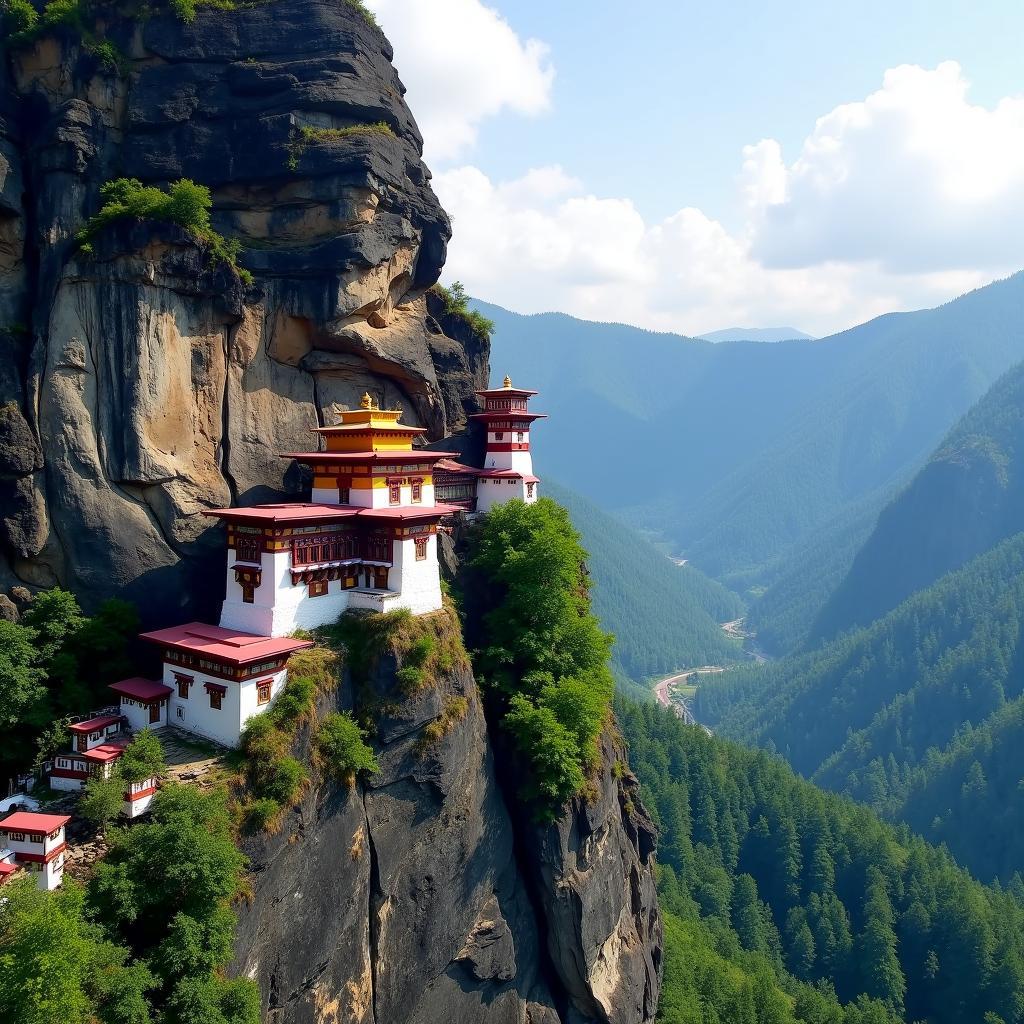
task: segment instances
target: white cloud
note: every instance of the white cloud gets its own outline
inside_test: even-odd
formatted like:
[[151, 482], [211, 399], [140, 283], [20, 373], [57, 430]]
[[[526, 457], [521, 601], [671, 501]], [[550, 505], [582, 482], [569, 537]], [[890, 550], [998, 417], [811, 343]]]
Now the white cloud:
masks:
[[408, 99], [425, 139], [425, 154], [429, 163], [456, 159], [474, 144], [480, 122], [505, 110], [531, 116], [548, 111], [554, 74], [547, 45], [536, 39], [521, 40], [498, 12], [475, 0], [366, 0], [395, 49], [395, 63], [409, 92]]
[[745, 187], [758, 208], [753, 253], [772, 266], [808, 266], [826, 259], [877, 260], [886, 270], [911, 273], [949, 269], [1001, 268], [1021, 257], [1020, 237], [1024, 229], [1024, 96], [1005, 98], [991, 109], [968, 103], [969, 84], [958, 64], [950, 60], [932, 70], [906, 65], [886, 71], [882, 88], [860, 102], [841, 105], [819, 120], [792, 166], [784, 166], [777, 144], [765, 141], [745, 152]]
[[861, 102], [842, 105], [818, 120], [793, 164], [786, 165], [779, 143], [769, 138], [743, 149], [736, 204], [745, 212], [745, 225], [734, 233], [699, 209], [685, 208], [657, 223], [646, 222], [629, 198], [598, 198], [560, 167], [537, 168], [515, 181], [494, 182], [472, 165], [437, 174], [434, 185], [456, 228], [445, 277], [462, 279], [471, 293], [524, 312], [555, 309], [594, 319], [615, 320], [691, 334], [725, 326], [789, 324], [821, 335], [889, 310], [933, 305], [1019, 267], [1024, 229], [1024, 98], [1006, 98], [990, 109], [967, 103], [968, 85], [958, 65], [948, 62], [933, 70], [904, 66], [886, 72], [882, 88]]
[[462, 167], [437, 175], [434, 184], [443, 205], [452, 212], [455, 232], [445, 273], [446, 280], [462, 279], [471, 293], [524, 313], [556, 310], [591, 319], [624, 322], [694, 335], [723, 326], [791, 325], [820, 335], [895, 308], [932, 305], [987, 281], [985, 273], [967, 272], [890, 276], [874, 261], [858, 264], [830, 261], [808, 268], [766, 268], [752, 256], [750, 239], [730, 234], [721, 224], [695, 208], [686, 208], [659, 223], [647, 224], [629, 199], [601, 199], [580, 189], [554, 194], [543, 185], [561, 174], [558, 168], [534, 170], [529, 177], [497, 184], [475, 167]]

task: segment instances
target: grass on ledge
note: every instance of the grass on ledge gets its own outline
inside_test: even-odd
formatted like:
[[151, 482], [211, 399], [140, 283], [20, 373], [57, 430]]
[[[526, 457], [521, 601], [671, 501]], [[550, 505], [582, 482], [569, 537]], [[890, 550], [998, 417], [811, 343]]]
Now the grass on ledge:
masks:
[[333, 692], [339, 682], [341, 663], [338, 653], [322, 645], [292, 654], [288, 667], [288, 681], [269, 711], [250, 719], [242, 735], [239, 758], [239, 782], [244, 783], [246, 793], [237, 810], [243, 832], [276, 831], [285, 810], [298, 802], [309, 783], [309, 776], [304, 765], [289, 754], [298, 729], [315, 717], [318, 697]]
[[489, 341], [495, 328], [494, 322], [477, 311], [469, 309], [468, 302], [468, 296], [461, 282], [455, 281], [449, 289], [437, 282], [430, 290], [442, 299], [446, 314], [461, 320], [465, 323], [476, 333]]
[[428, 614], [415, 616], [405, 609], [384, 613], [345, 613], [336, 625], [327, 630], [332, 643], [343, 647], [354, 678], [360, 682], [366, 681], [378, 657], [392, 655], [398, 666], [396, 675], [404, 694], [409, 695], [438, 680], [439, 676], [458, 667], [469, 668], [469, 659], [463, 645], [461, 627], [456, 612], [447, 599], [443, 608]]
[[288, 155], [287, 165], [292, 172], [297, 171], [300, 158], [310, 145], [333, 140], [339, 140], [364, 135], [382, 135], [395, 136], [392, 128], [387, 122], [379, 121], [373, 123], [359, 124], [338, 128], [317, 127], [305, 125], [300, 127], [293, 135], [288, 147]]
[[236, 264], [242, 248], [238, 240], [226, 238], [213, 230], [211, 222], [212, 197], [209, 189], [188, 179], [182, 179], [172, 184], [164, 191], [133, 178], [120, 178], [105, 183], [100, 190], [103, 203], [99, 211], [89, 219], [76, 236], [83, 254], [92, 254], [91, 240], [111, 223], [124, 219], [172, 222], [190, 232], [209, 252], [211, 265], [225, 263], [233, 268], [245, 285], [253, 284], [252, 274]]

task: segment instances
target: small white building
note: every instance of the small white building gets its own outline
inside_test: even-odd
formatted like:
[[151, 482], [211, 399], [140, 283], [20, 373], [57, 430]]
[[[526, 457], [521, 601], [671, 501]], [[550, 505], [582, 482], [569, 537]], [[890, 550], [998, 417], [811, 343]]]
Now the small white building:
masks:
[[445, 459], [439, 463], [435, 479], [438, 500], [457, 505], [464, 511], [486, 513], [495, 506], [516, 498], [528, 504], [537, 502], [539, 478], [534, 475], [530, 445], [531, 426], [536, 420], [546, 418], [545, 414], [529, 412], [528, 403], [537, 392], [513, 387], [510, 378], [506, 376], [502, 387], [476, 392], [484, 401], [484, 410], [470, 417], [486, 431], [484, 467], [472, 467]]
[[124, 802], [122, 806], [122, 813], [127, 817], [132, 819], [146, 813], [152, 804], [159, 787], [157, 777], [152, 777], [139, 782], [128, 783], [124, 796]]
[[0, 857], [7, 856], [5, 863], [9, 866], [1, 873], [6, 877], [19, 867], [35, 874], [38, 887], [43, 890], [57, 889], [63, 879], [66, 846], [65, 827], [71, 816], [55, 815], [19, 811], [0, 821], [0, 837], [4, 842], [4, 849], [0, 851]]
[[288, 658], [293, 652], [313, 646], [310, 641], [261, 635], [196, 622], [141, 634], [141, 638], [158, 646], [161, 651], [164, 684], [172, 689], [169, 701], [169, 722], [176, 727], [227, 746], [237, 746], [243, 729], [250, 718], [268, 709], [286, 683]]
[[102, 715], [68, 726], [72, 737], [72, 750], [56, 754], [50, 774], [50, 785], [52, 789], [73, 791], [82, 789], [91, 777], [109, 778], [114, 764], [130, 740], [122, 731], [123, 720], [120, 715]]
[[130, 730], [136, 732], [148, 728], [154, 731], [168, 725], [168, 707], [173, 691], [172, 687], [160, 682], [139, 677], [133, 677], [110, 685], [110, 689], [118, 696], [121, 715]]
[[[72, 749], [55, 754], [49, 778], [51, 789], [74, 791], [83, 789], [91, 778], [110, 779], [118, 762], [133, 739], [124, 727], [132, 721], [131, 717], [109, 714], [68, 725], [72, 736]], [[137, 720], [136, 728], [149, 728], [149, 707], [161, 708], [160, 700], [166, 704], [171, 688], [148, 680], [133, 679], [114, 684], [110, 687], [122, 696], [122, 709], [130, 702], [127, 709]], [[148, 810], [158, 787], [158, 778], [152, 777], [141, 782], [126, 784], [122, 813], [131, 819]], [[140, 703], [139, 696], [150, 698], [151, 704]], [[122, 690], [134, 695], [126, 698]], [[162, 716], [166, 722], [166, 709]]]

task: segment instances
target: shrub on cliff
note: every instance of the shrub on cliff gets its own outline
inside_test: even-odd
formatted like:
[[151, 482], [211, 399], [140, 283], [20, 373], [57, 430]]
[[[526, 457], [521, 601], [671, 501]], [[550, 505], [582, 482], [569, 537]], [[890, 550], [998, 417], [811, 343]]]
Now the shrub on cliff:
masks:
[[463, 321], [477, 334], [489, 340], [495, 327], [494, 322], [484, 316], [478, 311], [469, 309], [468, 296], [462, 283], [457, 281], [447, 288], [439, 283], [435, 284], [432, 290], [443, 300], [445, 313]]
[[246, 284], [252, 284], [252, 274], [236, 265], [242, 246], [236, 239], [229, 240], [213, 230], [211, 222], [212, 197], [209, 189], [188, 179], [182, 179], [171, 184], [166, 192], [133, 178], [120, 178], [105, 183], [100, 190], [104, 205], [75, 236], [85, 252], [91, 251], [90, 240], [111, 223], [123, 219], [161, 221], [173, 223], [187, 230], [209, 250], [211, 263], [226, 263], [236, 270]]
[[474, 662], [505, 725], [532, 770], [524, 791], [539, 802], [542, 813], [548, 813], [585, 789], [587, 779], [597, 765], [597, 738], [608, 715], [614, 684], [607, 662], [613, 638], [603, 632], [591, 611], [585, 551], [565, 509], [548, 498], [531, 505], [511, 500], [492, 509], [471, 535], [472, 555], [467, 583], [467, 628], [477, 647]]
[[338, 781], [349, 782], [360, 772], [375, 773], [380, 769], [371, 747], [365, 741], [365, 733], [348, 713], [330, 713], [321, 723], [317, 738], [318, 752], [326, 772]]

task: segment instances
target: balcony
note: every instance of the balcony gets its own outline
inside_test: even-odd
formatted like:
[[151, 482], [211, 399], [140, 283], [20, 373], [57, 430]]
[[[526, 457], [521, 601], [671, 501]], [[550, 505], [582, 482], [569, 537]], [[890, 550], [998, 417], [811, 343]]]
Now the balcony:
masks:
[[353, 609], [363, 609], [383, 613], [395, 609], [398, 605], [401, 595], [395, 591], [366, 588], [355, 588], [347, 591], [348, 597], [348, 608]]

